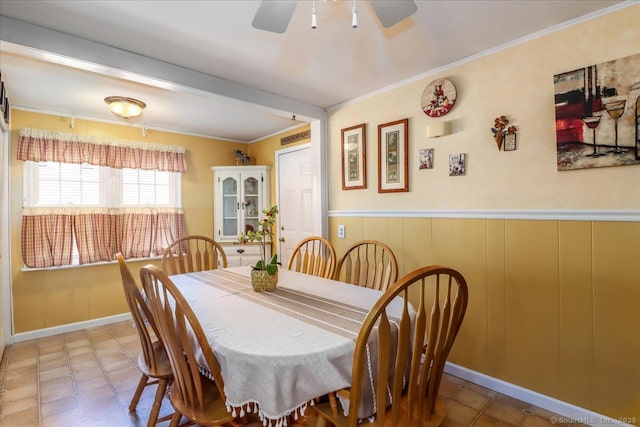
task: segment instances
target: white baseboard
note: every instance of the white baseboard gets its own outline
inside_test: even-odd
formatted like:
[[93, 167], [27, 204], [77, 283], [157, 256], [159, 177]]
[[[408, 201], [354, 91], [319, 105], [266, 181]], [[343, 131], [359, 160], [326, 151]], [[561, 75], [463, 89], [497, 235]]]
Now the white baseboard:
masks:
[[63, 325], [47, 328], [21, 333], [15, 334], [9, 337], [10, 342], [14, 343], [65, 333], [96, 327], [127, 320], [132, 318], [131, 313], [124, 313], [122, 314], [116, 315], [95, 319]]
[[634, 426], [595, 412], [553, 398], [519, 386], [506, 382], [452, 363], [446, 362], [444, 372], [482, 386], [489, 389], [531, 404], [562, 416], [555, 420], [549, 420], [553, 424], [560, 423], [565, 424], [572, 423], [580, 423], [598, 427], [609, 426], [614, 426], [619, 427], [623, 426], [634, 427]]

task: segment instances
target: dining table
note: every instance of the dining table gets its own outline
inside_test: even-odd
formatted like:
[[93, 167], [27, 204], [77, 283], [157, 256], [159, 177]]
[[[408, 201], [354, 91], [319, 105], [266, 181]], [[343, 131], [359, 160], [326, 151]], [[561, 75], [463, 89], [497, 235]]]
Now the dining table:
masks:
[[[243, 416], [248, 413], [257, 413], [264, 426], [278, 427], [287, 425], [287, 421], [302, 416], [315, 399], [334, 391], [350, 387], [355, 343], [361, 324], [371, 308], [382, 295], [381, 291], [284, 269], [279, 269], [277, 289], [269, 292], [255, 292], [250, 281], [251, 266], [218, 269], [170, 276], [194, 312], [221, 368], [227, 408], [235, 416]], [[375, 410], [373, 396], [365, 397], [358, 415], [363, 418], [371, 416]], [[390, 317], [399, 317], [403, 306], [400, 299], [391, 309]], [[202, 373], [207, 374], [207, 367], [202, 354], [197, 354]]]

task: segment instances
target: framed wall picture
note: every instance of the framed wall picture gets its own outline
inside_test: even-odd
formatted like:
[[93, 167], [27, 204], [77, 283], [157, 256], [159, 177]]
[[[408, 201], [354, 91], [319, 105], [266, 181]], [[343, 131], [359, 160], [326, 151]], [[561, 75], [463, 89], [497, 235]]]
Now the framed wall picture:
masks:
[[378, 125], [378, 193], [393, 192], [408, 192], [408, 118], [396, 121]]
[[366, 188], [366, 126], [364, 123], [347, 128], [341, 130], [341, 138], [342, 148], [341, 152], [342, 160], [342, 190], [362, 189]]

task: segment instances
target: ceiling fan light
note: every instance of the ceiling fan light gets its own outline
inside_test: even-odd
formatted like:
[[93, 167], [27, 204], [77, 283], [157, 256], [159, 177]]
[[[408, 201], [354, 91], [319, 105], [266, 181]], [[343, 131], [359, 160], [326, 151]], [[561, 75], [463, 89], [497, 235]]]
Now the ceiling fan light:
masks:
[[137, 117], [141, 115], [143, 110], [147, 106], [144, 102], [137, 100], [137, 99], [119, 96], [111, 96], [104, 99], [113, 114], [124, 119], [128, 119]]
[[312, 8], [311, 17], [311, 27], [312, 29], [316, 29], [317, 27], [317, 19], [316, 8], [314, 7]]
[[358, 26], [357, 13], [357, 9], [355, 5], [354, 4], [352, 11], [352, 28], [357, 28]]

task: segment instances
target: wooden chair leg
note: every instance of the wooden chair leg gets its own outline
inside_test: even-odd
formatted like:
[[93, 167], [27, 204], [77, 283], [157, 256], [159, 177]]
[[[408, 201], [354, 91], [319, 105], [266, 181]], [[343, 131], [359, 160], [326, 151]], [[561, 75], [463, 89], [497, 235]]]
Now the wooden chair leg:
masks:
[[149, 379], [150, 378], [146, 375], [142, 374], [138, 384], [135, 392], [131, 400], [129, 407], [129, 411], [131, 412], [135, 410], [136, 408], [142, 393]]
[[175, 411], [172, 417], [170, 422], [169, 427], [177, 427], [181, 418], [182, 414], [177, 411]]
[[160, 379], [155, 394], [154, 401], [148, 420], [147, 427], [154, 427], [158, 420], [158, 416], [166, 390], [168, 382], [168, 379]]

